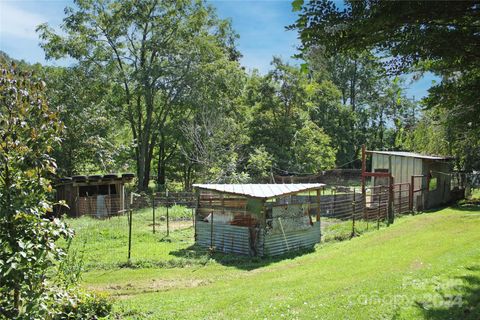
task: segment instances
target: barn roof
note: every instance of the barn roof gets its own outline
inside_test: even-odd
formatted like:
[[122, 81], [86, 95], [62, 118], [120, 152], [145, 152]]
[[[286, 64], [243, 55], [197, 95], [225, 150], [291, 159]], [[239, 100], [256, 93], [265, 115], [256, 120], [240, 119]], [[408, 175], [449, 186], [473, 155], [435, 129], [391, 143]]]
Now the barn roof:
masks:
[[194, 184], [193, 187], [225, 193], [241, 195], [258, 198], [269, 198], [296, 193], [305, 191], [318, 189], [326, 185], [319, 183], [311, 183], [307, 184]]
[[397, 156], [409, 157], [422, 159], [437, 160], [450, 160], [453, 158], [451, 157], [437, 156], [429, 155], [425, 155], [417, 153], [412, 152], [396, 151], [374, 151], [370, 150], [366, 153], [371, 153], [388, 155]]

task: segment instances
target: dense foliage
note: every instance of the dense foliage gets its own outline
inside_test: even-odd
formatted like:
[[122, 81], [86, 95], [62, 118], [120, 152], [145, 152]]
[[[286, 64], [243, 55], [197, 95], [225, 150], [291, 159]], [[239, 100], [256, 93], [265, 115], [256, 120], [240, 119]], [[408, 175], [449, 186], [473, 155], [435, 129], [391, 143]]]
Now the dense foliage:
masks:
[[[2, 318], [29, 319], [84, 317], [93, 309], [83, 304], [82, 299], [97, 301], [95, 297], [87, 294], [82, 298], [76, 294], [74, 290], [68, 290], [63, 282], [54, 274], [59, 262], [65, 259], [66, 250], [56, 244], [59, 239], [70, 240], [74, 232], [58, 219], [48, 220], [48, 215], [52, 210], [52, 204], [49, 200], [51, 189], [50, 178], [56, 171], [56, 161], [51, 157], [53, 149], [59, 142], [59, 136], [62, 126], [58, 112], [49, 106], [45, 91], [45, 83], [30, 71], [18, 69], [2, 59], [0, 81], [0, 251], [0, 314]], [[81, 304], [84, 311], [77, 310]], [[101, 302], [101, 306], [109, 306]]]
[[405, 145], [417, 151], [428, 152], [433, 147], [426, 142], [418, 143], [422, 136], [437, 136], [443, 146], [436, 149], [437, 153], [455, 155], [459, 161], [459, 167], [469, 170], [480, 167], [480, 101], [478, 91], [480, 80], [480, 7], [477, 1], [432, 2], [422, 1], [347, 1], [341, 6], [336, 6], [334, 1], [313, 1], [305, 2], [296, 0], [293, 7], [301, 11], [298, 21], [293, 27], [299, 30], [305, 54], [319, 47], [329, 56], [336, 57], [340, 55], [359, 57], [366, 49], [382, 58], [382, 64], [390, 74], [398, 74], [406, 72], [422, 73], [428, 71], [436, 74], [443, 80], [431, 88], [428, 96], [423, 102], [426, 109], [430, 109], [425, 119], [411, 138], [416, 142], [410, 141]]
[[111, 103], [115, 110], [129, 124], [133, 140], [139, 189], [143, 190], [148, 187], [154, 151], [158, 146], [161, 150], [159, 162], [164, 162], [170, 141], [164, 141], [168, 136], [169, 122], [174, 121], [178, 113], [184, 115], [191, 112], [191, 106], [201, 102], [205, 104], [212, 102], [197, 99], [209, 99], [211, 94], [203, 95], [210, 90], [215, 91], [223, 83], [204, 81], [206, 74], [213, 79], [219, 79], [214, 75], [219, 74], [235, 77], [231, 72], [238, 54], [233, 45], [235, 35], [232, 31], [228, 22], [218, 19], [215, 15], [212, 8], [196, 1], [151, 1], [75, 1], [76, 6], [67, 9], [63, 26], [63, 34], [56, 33], [45, 24], [39, 28], [46, 52], [49, 57], [69, 56], [77, 60], [82, 67], [96, 70], [100, 76], [110, 79], [112, 87]]
[[[477, 145], [478, 121], [469, 121], [467, 131], [458, 128], [468, 113], [477, 117], [475, 95], [462, 95], [463, 102], [459, 103], [458, 91], [465, 92], [476, 80], [464, 76], [461, 83], [450, 77], [450, 95], [445, 95], [446, 77], [423, 103], [433, 108], [422, 116], [417, 102], [405, 96], [405, 77], [394, 75], [398, 59], [402, 59], [402, 71], [440, 70], [442, 59], [404, 59], [405, 50], [395, 51], [393, 47], [355, 42], [347, 23], [368, 18], [369, 10], [387, 7], [391, 16], [395, 4], [347, 3], [345, 12], [326, 1], [315, 1], [302, 6], [303, 1], [295, 1], [296, 9], [303, 8], [297, 25], [304, 45], [301, 57], [305, 63], [297, 67], [273, 57], [270, 73], [262, 75], [255, 71], [248, 73], [241, 68], [235, 41], [237, 36], [228, 21], [217, 18], [214, 8], [201, 1], [75, 1], [73, 8], [67, 9], [61, 33], [46, 25], [39, 26], [39, 32], [48, 58], [72, 57], [76, 64], [69, 68], [39, 67], [47, 82], [52, 103], [60, 107], [60, 117], [66, 126], [62, 136], [63, 144], [55, 152], [61, 175], [84, 174], [111, 171], [133, 171], [137, 173], [137, 189], [146, 191], [153, 175], [158, 188], [189, 188], [193, 182], [251, 182], [270, 181], [274, 174], [312, 174], [326, 169], [359, 167], [361, 144], [373, 149], [401, 149], [442, 154], [460, 154], [463, 166], [470, 169], [478, 158]], [[434, 146], [426, 141], [439, 140]]]

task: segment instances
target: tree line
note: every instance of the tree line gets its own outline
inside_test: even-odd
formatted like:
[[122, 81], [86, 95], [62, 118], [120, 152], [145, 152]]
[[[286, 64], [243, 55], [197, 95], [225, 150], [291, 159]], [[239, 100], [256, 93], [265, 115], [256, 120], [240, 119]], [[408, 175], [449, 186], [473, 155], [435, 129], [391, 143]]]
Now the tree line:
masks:
[[[60, 116], [65, 126], [61, 147], [55, 150], [60, 175], [70, 175], [112, 171], [135, 171], [137, 178], [137, 189], [146, 191], [152, 178], [158, 188], [189, 188], [193, 182], [231, 183], [268, 181], [273, 174], [312, 174], [326, 169], [359, 167], [359, 154], [362, 143], [373, 149], [406, 150], [458, 156], [458, 168], [471, 169], [478, 165], [478, 121], [470, 121], [466, 130], [459, 124], [467, 114], [457, 103], [459, 98], [445, 95], [445, 90], [453, 94], [461, 83], [443, 82], [430, 90], [430, 95], [422, 101], [416, 101], [406, 96], [407, 79], [401, 73], [439, 70], [443, 62], [424, 61], [415, 61], [392, 49], [385, 54], [372, 44], [352, 41], [359, 37], [350, 30], [366, 34], [371, 25], [360, 19], [367, 10], [386, 10], [394, 18], [393, 4], [373, 4], [369, 7], [356, 2], [345, 4], [352, 10], [339, 17], [340, 9], [330, 2], [293, 3], [301, 11], [297, 23], [289, 28], [298, 29], [303, 45], [298, 55], [301, 63], [295, 65], [273, 56], [270, 71], [263, 75], [256, 71], [246, 72], [240, 63], [241, 54], [236, 45], [237, 35], [228, 20], [220, 19], [212, 6], [200, 1], [76, 1], [74, 7], [68, 8], [60, 31], [44, 23], [38, 30], [47, 59], [69, 58], [75, 62], [71, 67], [36, 66], [45, 76], [51, 105], [60, 106]], [[327, 28], [352, 23], [348, 28]], [[341, 38], [334, 32], [343, 32]], [[365, 30], [359, 29], [362, 22]]]

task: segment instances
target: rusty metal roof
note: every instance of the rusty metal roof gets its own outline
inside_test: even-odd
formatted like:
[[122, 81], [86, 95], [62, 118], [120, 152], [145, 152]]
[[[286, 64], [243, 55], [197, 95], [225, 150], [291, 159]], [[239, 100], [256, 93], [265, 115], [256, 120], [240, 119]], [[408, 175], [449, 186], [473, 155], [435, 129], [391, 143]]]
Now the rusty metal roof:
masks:
[[368, 150], [367, 153], [374, 154], [372, 153], [388, 155], [397, 156], [409, 157], [422, 159], [437, 160], [451, 160], [454, 158], [450, 157], [439, 156], [429, 155], [425, 155], [417, 153], [412, 152], [398, 151], [378, 151]]
[[193, 187], [208, 190], [219, 192], [246, 196], [258, 198], [270, 198], [284, 195], [293, 194], [300, 192], [319, 189], [326, 185], [319, 183], [312, 183], [308, 184], [194, 184]]

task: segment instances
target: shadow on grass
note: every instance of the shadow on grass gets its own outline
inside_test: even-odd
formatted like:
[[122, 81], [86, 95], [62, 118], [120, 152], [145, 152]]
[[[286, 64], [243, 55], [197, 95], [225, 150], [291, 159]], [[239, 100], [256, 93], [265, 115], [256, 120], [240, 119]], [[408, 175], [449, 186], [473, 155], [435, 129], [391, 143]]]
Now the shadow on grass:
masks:
[[458, 290], [455, 296], [449, 295], [439, 292], [441, 299], [435, 299], [435, 300], [432, 306], [426, 307], [424, 302], [418, 301], [415, 303], [422, 311], [425, 319], [441, 320], [445, 319], [456, 319], [475, 320], [480, 319], [480, 265], [474, 265], [476, 266], [467, 267], [466, 269], [474, 273], [472, 274], [456, 278], [462, 281], [462, 285], [456, 289]]
[[476, 201], [466, 201], [454, 206], [455, 209], [459, 211], [480, 212], [480, 201], [474, 200]]
[[191, 247], [170, 252], [170, 253], [178, 258], [189, 260], [199, 260], [197, 261], [213, 260], [218, 263], [225, 266], [234, 267], [239, 269], [248, 271], [264, 267], [277, 262], [290, 259], [293, 259], [299, 256], [309, 253], [314, 252], [315, 248], [307, 249], [303, 249], [273, 257], [255, 257], [240, 255], [223, 253], [219, 252], [214, 252], [208, 249], [203, 248], [196, 245], [189, 246]]

